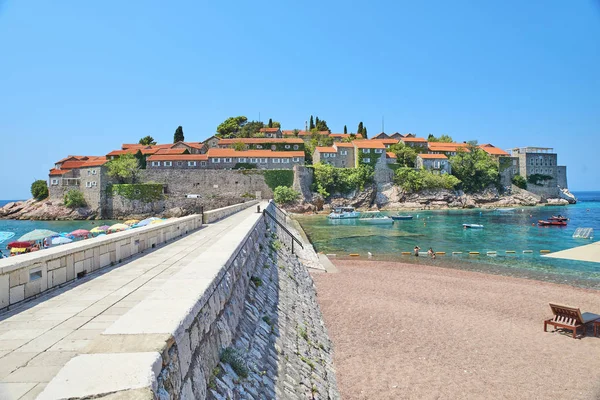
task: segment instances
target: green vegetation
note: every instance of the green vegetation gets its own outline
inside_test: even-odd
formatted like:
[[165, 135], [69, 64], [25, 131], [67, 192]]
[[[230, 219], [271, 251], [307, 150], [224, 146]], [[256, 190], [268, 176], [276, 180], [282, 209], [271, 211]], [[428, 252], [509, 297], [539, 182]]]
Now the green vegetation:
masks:
[[277, 186], [274, 191], [274, 199], [276, 203], [281, 204], [285, 204], [294, 202], [301, 194], [289, 187], [285, 186]]
[[301, 336], [304, 340], [309, 341], [308, 334], [308, 332], [306, 326], [299, 326], [298, 328], [298, 332], [299, 336]]
[[31, 188], [31, 193], [33, 197], [37, 200], [42, 200], [48, 197], [49, 196], [49, 192], [47, 184], [45, 180], [37, 180], [32, 183]]
[[357, 130], [357, 134], [362, 134], [364, 127], [362, 120], [361, 122], [359, 122]]
[[233, 168], [234, 170], [241, 169], [247, 170], [248, 169], [257, 169], [257, 165], [252, 163], [236, 163], [234, 167]]
[[[359, 166], [368, 165], [374, 168], [378, 161], [380, 157], [384, 156], [385, 158], [385, 150], [381, 153], [375, 153], [373, 148], [370, 153], [364, 153], [361, 151], [357, 151], [356, 153], [358, 157], [358, 162]], [[365, 162], [364, 159], [368, 157], [369, 161], [370, 162]]]
[[452, 175], [446, 174], [438, 174], [423, 169], [419, 170], [416, 170], [412, 168], [403, 167], [396, 170], [394, 179], [396, 184], [404, 190], [408, 192], [414, 192], [426, 189], [445, 189], [452, 190], [460, 183], [459, 179]]
[[265, 170], [263, 173], [265, 179], [265, 183], [273, 190], [280, 186], [284, 186], [291, 187], [293, 184], [294, 174], [293, 170]]
[[175, 131], [174, 136], [173, 143], [182, 142], [185, 140], [183, 131], [182, 126], [178, 126]]
[[163, 198], [163, 184], [157, 183], [146, 183], [142, 184], [116, 184], [110, 185], [107, 189], [108, 195], [119, 195], [129, 200], [139, 200], [145, 202], [151, 202], [159, 200]]
[[263, 316], [262, 320], [266, 323], [271, 326], [273, 323], [270, 317], [266, 315], [264, 316]]
[[453, 141], [452, 137], [448, 135], [442, 135], [438, 138], [433, 135], [434, 134], [429, 134], [427, 141], [430, 142], [439, 142], [452, 143]]
[[467, 147], [468, 151], [461, 150], [454, 156], [450, 157], [450, 162], [452, 170], [452, 174], [461, 181], [463, 190], [470, 193], [481, 191], [492, 184], [498, 185], [499, 181], [498, 165], [490, 155], [476, 146], [476, 142], [470, 142]]
[[309, 130], [315, 129], [315, 126], [313, 116], [311, 115], [310, 117]]
[[525, 178], [520, 175], [514, 175], [512, 179], [512, 183], [516, 186], [522, 189], [527, 189], [527, 182]]
[[73, 208], [83, 207], [87, 204], [81, 191], [74, 189], [70, 189], [64, 196], [64, 203], [66, 207]]
[[254, 284], [257, 288], [263, 285], [262, 279], [256, 276], [252, 276], [250, 279]]
[[232, 347], [228, 347], [222, 351], [221, 356], [221, 362], [225, 363], [230, 365], [235, 373], [240, 377], [244, 379], [248, 377], [249, 372], [248, 368], [245, 364], [242, 355], [238, 349]]
[[532, 174], [527, 177], [527, 182], [538, 186], [542, 186], [546, 183], [544, 182], [553, 179], [552, 176], [541, 174]]
[[347, 127], [348, 126], [344, 125], [343, 133], [345, 134], [349, 133], [347, 131]]
[[361, 165], [357, 168], [335, 168], [331, 165], [327, 164], [318, 163], [314, 165], [314, 189], [324, 197], [328, 197], [334, 193], [340, 193], [345, 194], [357, 189], [363, 190], [366, 184], [372, 182], [374, 174], [374, 169], [369, 165]]
[[240, 142], [235, 142], [233, 145], [233, 149], [236, 151], [242, 151], [246, 150], [246, 145], [244, 143]]
[[236, 117], [229, 117], [217, 127], [217, 136], [221, 138], [233, 138], [237, 137], [241, 138], [260, 137], [259, 133], [260, 129], [264, 128], [263, 122], [253, 121], [248, 122], [248, 118], [244, 116], [238, 116]]
[[139, 160], [132, 154], [124, 154], [117, 158], [110, 161], [105, 165], [108, 167], [108, 175], [118, 180], [119, 183], [135, 183], [136, 180], [139, 174], [140, 168]]
[[304, 357], [305, 356], [300, 356], [300, 359], [305, 363], [313, 370], [315, 369], [315, 365], [313, 361], [308, 358]]
[[139, 144], [148, 146], [149, 145], [156, 145], [157, 143], [153, 138], [152, 136], [145, 136], [139, 140]]

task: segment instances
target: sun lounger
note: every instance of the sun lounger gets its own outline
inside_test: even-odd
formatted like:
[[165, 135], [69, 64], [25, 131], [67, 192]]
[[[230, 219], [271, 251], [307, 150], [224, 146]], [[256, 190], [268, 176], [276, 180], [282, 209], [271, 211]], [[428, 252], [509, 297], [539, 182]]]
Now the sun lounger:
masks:
[[582, 314], [579, 308], [549, 303], [550, 306], [555, 317], [544, 321], [544, 331], [547, 332], [547, 326], [551, 325], [557, 328], [561, 328], [573, 331], [573, 338], [576, 338], [577, 334], [577, 329], [581, 327], [583, 328], [583, 336], [585, 336], [586, 326], [596, 320], [600, 319], [600, 315], [586, 312]]

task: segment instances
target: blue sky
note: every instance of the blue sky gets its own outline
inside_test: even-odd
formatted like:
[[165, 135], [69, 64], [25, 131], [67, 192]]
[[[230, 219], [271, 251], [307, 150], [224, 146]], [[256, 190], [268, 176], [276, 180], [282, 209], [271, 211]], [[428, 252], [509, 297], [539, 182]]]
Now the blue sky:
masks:
[[567, 164], [571, 190], [600, 190], [597, 156], [600, 143], [600, 4], [595, 1], [532, 0], [528, 1], [380, 1], [366, 2], [332, 1], [231, 1], [227, 2], [185, 1], [82, 1], [0, 0], [0, 198], [26, 198], [33, 179], [46, 179], [53, 162], [69, 154], [101, 155], [148, 134], [162, 142], [171, 142], [176, 126], [183, 125], [186, 140], [199, 141], [209, 137], [223, 119], [235, 115], [282, 121], [284, 129], [302, 128], [311, 114], [326, 120], [333, 131], [341, 132], [345, 123], [352, 132], [362, 120], [372, 135], [381, 131], [381, 118], [385, 115], [385, 131], [413, 132], [420, 136], [448, 134], [458, 141], [474, 139], [501, 147], [534, 146], [555, 147], [561, 164]]

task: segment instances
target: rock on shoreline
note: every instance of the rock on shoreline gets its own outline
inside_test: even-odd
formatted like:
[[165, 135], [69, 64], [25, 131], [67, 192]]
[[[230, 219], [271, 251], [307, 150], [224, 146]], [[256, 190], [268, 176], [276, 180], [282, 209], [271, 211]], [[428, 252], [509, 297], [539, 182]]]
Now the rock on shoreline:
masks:
[[96, 214], [87, 208], [80, 208], [72, 209], [67, 207], [60, 201], [46, 199], [39, 201], [34, 199], [30, 199], [25, 201], [11, 202], [0, 208], [0, 219], [33, 220], [87, 220], [97, 218]]

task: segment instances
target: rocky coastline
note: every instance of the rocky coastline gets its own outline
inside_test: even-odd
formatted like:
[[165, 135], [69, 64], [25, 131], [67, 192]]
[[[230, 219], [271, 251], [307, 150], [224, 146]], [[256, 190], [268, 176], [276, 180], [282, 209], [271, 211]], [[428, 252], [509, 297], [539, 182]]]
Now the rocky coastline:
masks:
[[0, 219], [31, 220], [90, 220], [98, 217], [93, 211], [88, 208], [69, 208], [65, 206], [62, 201], [52, 200], [47, 199], [39, 201], [34, 199], [30, 199], [25, 201], [21, 201], [11, 202], [0, 208]]

